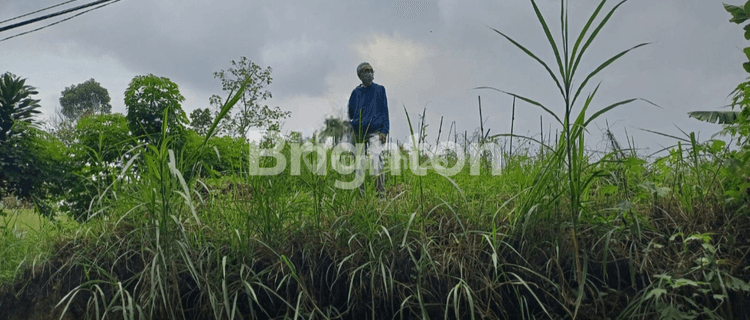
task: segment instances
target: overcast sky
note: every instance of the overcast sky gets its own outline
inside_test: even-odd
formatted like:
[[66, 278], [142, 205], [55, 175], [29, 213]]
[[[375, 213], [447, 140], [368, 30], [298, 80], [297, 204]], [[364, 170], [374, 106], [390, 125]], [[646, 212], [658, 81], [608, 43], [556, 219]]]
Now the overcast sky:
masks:
[[[267, 89], [274, 95], [265, 104], [293, 112], [281, 128], [284, 133], [294, 130], [308, 135], [322, 127], [325, 116], [344, 115], [349, 96], [358, 83], [356, 66], [365, 60], [375, 69], [375, 82], [387, 88], [392, 137], [403, 140], [410, 134], [403, 106], [408, 110], [413, 122], [427, 105], [428, 141], [436, 139], [441, 115], [444, 120], [441, 140], [454, 120], [460, 133], [473, 131], [480, 126], [476, 97], [481, 95], [485, 126], [492, 134], [510, 132], [512, 98], [494, 91], [472, 89], [483, 85], [521, 94], [544, 104], [562, 116], [564, 110], [559, 92], [543, 68], [488, 27], [503, 31], [552, 64], [554, 57], [528, 0], [445, 0], [416, 2], [343, 0], [323, 1], [287, 1], [123, 0], [40, 31], [0, 42], [0, 72], [9, 71], [24, 78], [39, 90], [43, 114], [48, 117], [59, 104], [60, 92], [68, 86], [93, 78], [109, 91], [114, 112], [126, 113], [123, 94], [132, 77], [151, 73], [172, 79], [186, 98], [182, 108], [189, 114], [194, 109], [208, 107], [211, 94], [226, 95], [212, 72], [230, 68], [230, 62], [244, 56], [263, 67], [271, 66], [273, 82]], [[654, 151], [675, 141], [639, 130], [643, 128], [681, 136], [676, 126], [688, 132], [696, 130], [705, 141], [721, 127], [688, 118], [688, 110], [718, 110], [729, 102], [727, 96], [747, 75], [740, 66], [746, 59], [740, 48], [747, 46], [741, 27], [731, 23], [720, 1], [692, 0], [629, 0], [615, 14], [582, 60], [577, 83], [590, 71], [611, 56], [641, 42], [654, 42], [625, 56], [593, 80], [586, 93], [602, 82], [592, 110], [629, 98], [645, 98], [661, 106], [662, 110], [638, 101], [607, 114], [590, 127], [589, 147], [601, 150], [605, 118], [622, 144], [627, 130], [639, 146]], [[59, 0], [0, 0], [0, 21], [63, 2]], [[515, 131], [520, 134], [539, 135], [540, 108], [517, 101]], [[570, 6], [571, 34], [577, 34], [599, 0], [574, 0]], [[553, 34], [559, 35], [559, 1], [538, 0], [541, 10], [552, 26]], [[62, 19], [55, 18], [0, 33], [0, 40]], [[49, 13], [94, 1], [80, 0], [43, 12]], [[544, 130], [559, 128], [544, 114]], [[618, 2], [607, 1], [607, 10]]]

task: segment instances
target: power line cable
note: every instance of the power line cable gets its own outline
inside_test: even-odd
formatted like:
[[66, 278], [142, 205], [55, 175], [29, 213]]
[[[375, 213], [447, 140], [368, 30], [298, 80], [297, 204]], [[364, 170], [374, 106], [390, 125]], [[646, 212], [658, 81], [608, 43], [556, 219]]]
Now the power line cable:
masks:
[[47, 19], [60, 15], [71, 12], [80, 10], [89, 7], [97, 5], [106, 2], [113, 0], [99, 0], [87, 4], [68, 9], [36, 18], [31, 19], [8, 26], [4, 27], [0, 27], [0, 32], [1, 32], [19, 27], [28, 24]]
[[14, 20], [31, 15], [40, 12], [48, 10], [71, 2], [78, 1], [76, 0], [70, 0], [59, 4], [48, 7], [29, 13], [19, 16], [9, 19], [2, 21], [0, 21], [0, 24]]
[[1, 39], [0, 38], [0, 42], [1, 42], [17, 37], [34, 32], [41, 30], [54, 25], [58, 24], [76, 17], [86, 13], [115, 3], [122, 0], [106, 0], [102, 1], [98, 1], [99, 3], [107, 1], [114, 1], [112, 2], [103, 4], [97, 7], [78, 13], [70, 17], [57, 21], [36, 29], [31, 30]]

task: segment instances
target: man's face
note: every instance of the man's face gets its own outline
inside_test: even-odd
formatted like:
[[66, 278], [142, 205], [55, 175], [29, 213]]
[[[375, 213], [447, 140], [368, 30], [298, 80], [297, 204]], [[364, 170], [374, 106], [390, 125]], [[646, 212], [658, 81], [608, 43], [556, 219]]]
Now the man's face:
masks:
[[360, 77], [364, 84], [367, 85], [371, 84], [373, 80], [374, 76], [374, 71], [371, 67], [367, 66], [368, 67], [363, 68]]

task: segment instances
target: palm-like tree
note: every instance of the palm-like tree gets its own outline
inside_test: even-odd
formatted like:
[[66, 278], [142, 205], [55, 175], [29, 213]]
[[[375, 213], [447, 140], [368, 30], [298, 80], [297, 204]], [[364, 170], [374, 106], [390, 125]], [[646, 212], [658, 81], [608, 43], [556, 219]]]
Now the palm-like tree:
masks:
[[35, 100], [30, 96], [38, 94], [35, 87], [25, 84], [26, 80], [16, 76], [8, 72], [0, 77], [0, 142], [6, 141], [13, 135], [19, 133], [11, 131], [12, 127], [15, 122], [26, 122], [30, 124], [34, 122], [33, 118], [34, 114], [41, 113], [38, 110], [40, 100]]

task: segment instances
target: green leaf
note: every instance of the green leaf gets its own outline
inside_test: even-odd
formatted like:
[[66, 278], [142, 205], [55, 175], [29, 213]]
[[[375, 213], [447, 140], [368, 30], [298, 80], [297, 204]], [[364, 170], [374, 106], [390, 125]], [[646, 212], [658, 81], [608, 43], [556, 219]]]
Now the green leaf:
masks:
[[684, 240], [685, 242], [692, 241], [700, 241], [704, 243], [706, 243], [710, 242], [711, 236], [710, 238], [710, 234], [706, 233], [704, 234], [693, 234]]
[[726, 11], [732, 15], [732, 18], [728, 21], [735, 23], [740, 24], [747, 20], [748, 16], [745, 12], [744, 8], [737, 6], [724, 4], [724, 7]]
[[658, 299], [662, 296], [660, 295], [666, 294], [667, 291], [665, 289], [659, 288], [654, 288], [646, 295], [645, 300], [647, 300], [652, 297], [656, 298], [654, 299]]
[[688, 285], [696, 287], [698, 286], [698, 283], [697, 282], [686, 279], [681, 279], [683, 278], [679, 279], [676, 279], [673, 285], [674, 288], [677, 288], [683, 286]]
[[558, 123], [563, 124], [563, 123], [559, 117], [553, 112], [546, 107], [539, 103], [535, 101], [525, 97], [517, 95], [513, 93], [501, 90], [491, 87], [476, 87], [473, 89], [489, 89], [504, 93], [512, 96], [542, 108], [544, 110], [551, 115], [556, 119]]
[[515, 45], [529, 56], [535, 60], [539, 63], [544, 67], [555, 82], [562, 95], [565, 96], [565, 92], [562, 87], [558, 79], [548, 65], [543, 61], [522, 45], [503, 33], [493, 28], [490, 28], [494, 31], [502, 36]]
[[578, 97], [583, 89], [591, 78], [620, 58], [629, 52], [637, 48], [650, 44], [651, 43], [642, 43], [623, 51], [604, 62], [586, 77], [579, 87], [573, 99], [572, 105], [574, 105]]
[[703, 121], [712, 123], [725, 124], [731, 124], [735, 123], [741, 112], [733, 111], [694, 111], [692, 112], [688, 112], [689, 116], [697, 119]]
[[723, 4], [724, 7], [727, 12], [734, 16], [735, 16], [741, 13], [744, 13], [744, 9], [734, 5]]
[[542, 26], [549, 43], [552, 47], [561, 76], [565, 76], [564, 68], [564, 64], [561, 59], [559, 50], [546, 22], [541, 13], [535, 1], [533, 0], [531, 2], [538, 19]]
[[608, 106], [599, 111], [594, 114], [584, 123], [584, 127], [588, 126], [589, 123], [597, 118], [601, 115], [619, 106], [625, 105], [630, 103], [636, 100], [639, 100], [634, 98], [635, 99], [630, 99], [618, 102]]
[[[623, 0], [612, 8], [595, 29], [584, 45], [582, 49], [578, 55], [572, 57], [576, 60], [575, 62], [570, 76], [571, 80], [573, 78], [578, 67], [584, 54], [588, 47], [589, 47], [600, 31], [606, 24], [617, 9], [628, 0]], [[600, 5], [600, 6], [604, 4], [605, 0]], [[596, 12], [598, 14], [598, 8]]]
[[[592, 14], [584, 27], [580, 33], [574, 45], [573, 50], [571, 56], [574, 58], [576, 57], [580, 45], [588, 31], [590, 27], [596, 18], [606, 2], [606, 0], [602, 0], [596, 9]], [[569, 71], [573, 69], [573, 64], [575, 59], [571, 59], [569, 62], [570, 64], [568, 67]], [[572, 73], [571, 76], [572, 79]]]
[[407, 109], [406, 109], [404, 104], [402, 103], [407, 119], [408, 125], [409, 123], [410, 135], [412, 139], [413, 147], [413, 148], [417, 148], [417, 142], [415, 137], [414, 136], [414, 131]]
[[746, 56], [750, 61], [750, 47], [747, 47], [743, 49], [743, 51], [746, 55]]
[[486, 140], [490, 141], [500, 137], [503, 137], [518, 138], [534, 142], [538, 144], [542, 147], [551, 152], [555, 152], [555, 149], [545, 144], [545, 142], [541, 141], [538, 139], [531, 137], [522, 135], [512, 134], [495, 134], [497, 135], [489, 136]]
[[611, 195], [617, 193], [619, 189], [617, 186], [613, 185], [608, 185], [603, 187], [602, 187], [600, 191], [602, 195]]
[[712, 154], [716, 154], [720, 152], [726, 145], [726, 142], [721, 140], [713, 140], [711, 146], [709, 150]]
[[[601, 84], [602, 83], [599, 83], [592, 93], [590, 93], [579, 114], [574, 122], [578, 129], [576, 131], [580, 132], [584, 130], [586, 125], [584, 124], [584, 120], [585, 114], [598, 90]], [[572, 136], [576, 136], [575, 134]]]
[[741, 290], [746, 292], [750, 291], [750, 285], [746, 282], [738, 278], [736, 278], [732, 276], [726, 275], [729, 277], [729, 281], [725, 281], [727, 282], [727, 286], [736, 291]]
[[247, 78], [242, 84], [239, 89], [233, 97], [231, 91], [227, 100], [227, 101], [221, 109], [219, 113], [214, 120], [208, 131], [204, 140], [203, 145], [205, 145], [214, 132], [219, 123], [226, 115], [232, 108], [242, 96], [245, 89], [251, 79]]
[[684, 237], [685, 235], [685, 234], [681, 232], [678, 232], [674, 234], [670, 237], [669, 236], [669, 241], [674, 241], [674, 239], [677, 239], [677, 236]]
[[748, 17], [743, 13], [729, 20], [732, 22], [739, 24], [743, 23], [748, 20]]
[[745, 30], [745, 34], [744, 35], [746, 40], [750, 40], [750, 24], [746, 25], [743, 29]]
[[745, 62], [747, 63], [743, 63], [743, 68], [744, 68], [746, 72], [750, 73], [750, 62]]
[[659, 319], [668, 319], [677, 320], [681, 319], [688, 320], [693, 319], [696, 317], [695, 316], [681, 312], [680, 310], [676, 308], [672, 305], [668, 305], [663, 309], [661, 311], [661, 318]]

